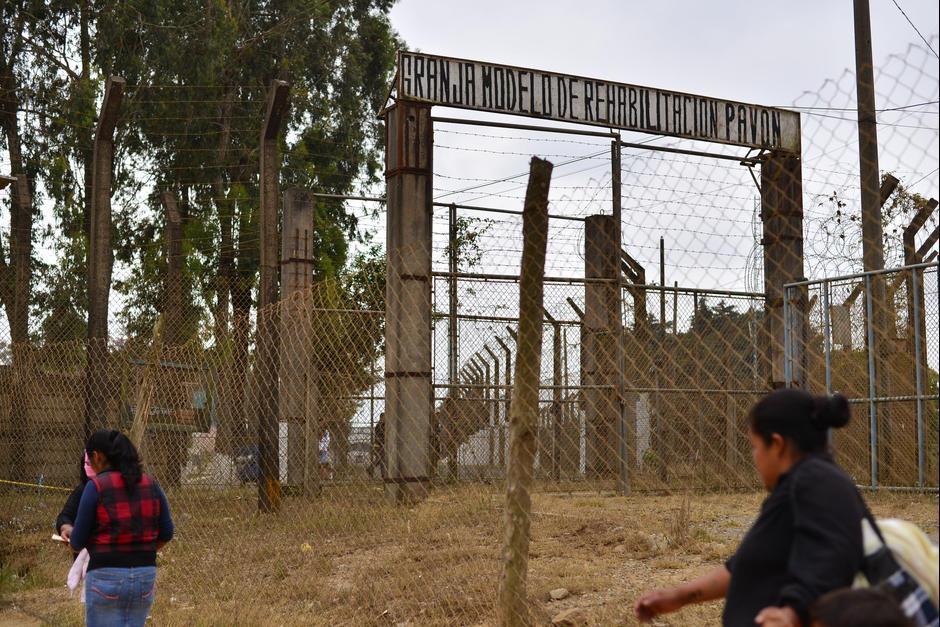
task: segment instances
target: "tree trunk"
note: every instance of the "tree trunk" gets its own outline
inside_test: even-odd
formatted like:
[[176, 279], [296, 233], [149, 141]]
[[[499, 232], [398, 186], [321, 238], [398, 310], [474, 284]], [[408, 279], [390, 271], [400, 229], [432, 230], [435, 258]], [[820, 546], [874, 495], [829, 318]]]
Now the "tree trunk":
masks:
[[231, 284], [231, 296], [233, 312], [230, 356], [223, 375], [220, 403], [220, 422], [217, 443], [217, 450], [222, 453], [232, 455], [240, 448], [248, 444], [250, 431], [248, 427], [250, 410], [246, 405], [248, 347], [250, 331], [251, 293], [250, 279], [243, 278]]
[[0, 68], [4, 68], [0, 92], [3, 131], [6, 137], [11, 173], [18, 180], [11, 186], [10, 253], [11, 268], [7, 268], [8, 283], [3, 304], [7, 314], [13, 343], [25, 342], [28, 337], [28, 308], [30, 291], [33, 209], [30, 178], [27, 173], [21, 149], [17, 111], [20, 105], [12, 70], [8, 64], [0, 62]]
[[227, 187], [225, 183], [226, 161], [228, 156], [231, 133], [231, 120], [233, 101], [233, 93], [230, 87], [226, 87], [220, 112], [221, 132], [216, 157], [216, 169], [212, 187], [214, 200], [220, 225], [220, 244], [219, 269], [216, 281], [216, 303], [213, 314], [214, 318], [216, 345], [221, 346], [227, 345], [229, 338], [229, 317], [230, 295], [235, 276], [232, 213], [232, 203], [227, 197]]
[[237, 289], [233, 232], [233, 204], [227, 196], [225, 173], [230, 168], [224, 168], [229, 152], [233, 95], [231, 88], [226, 87], [220, 112], [220, 124], [222, 129], [216, 155], [217, 166], [212, 186], [220, 227], [220, 240], [219, 267], [216, 282], [216, 302], [213, 313], [214, 321], [214, 334], [217, 347], [227, 351], [224, 356], [223, 371], [220, 381], [220, 399], [219, 431], [216, 447], [219, 452], [232, 455], [247, 442], [243, 412], [245, 360], [247, 356], [248, 313], [250, 309], [250, 294], [239, 296], [240, 311], [235, 312], [235, 330], [231, 329], [229, 309]]
[[[93, 187], [93, 155], [92, 132], [89, 130], [79, 131], [82, 136], [81, 154], [84, 176], [84, 201], [82, 209], [82, 230], [86, 243], [90, 240], [90, 222]], [[90, 89], [90, 71], [91, 61], [89, 23], [90, 19], [89, 13], [88, 0], [83, 0], [80, 9], [80, 39], [81, 61], [81, 76], [85, 89]]]
[[[0, 295], [8, 319], [12, 344], [13, 369], [10, 424], [12, 441], [22, 443], [27, 429], [26, 387], [28, 383], [28, 311], [30, 294], [33, 208], [30, 182], [22, 154], [17, 113], [20, 104], [15, 82], [12, 59], [0, 59], [0, 108], [3, 131], [6, 137], [11, 173], [16, 179], [11, 188], [10, 251], [10, 265], [0, 253]], [[13, 445], [9, 475], [15, 480], [24, 479], [24, 445]]]

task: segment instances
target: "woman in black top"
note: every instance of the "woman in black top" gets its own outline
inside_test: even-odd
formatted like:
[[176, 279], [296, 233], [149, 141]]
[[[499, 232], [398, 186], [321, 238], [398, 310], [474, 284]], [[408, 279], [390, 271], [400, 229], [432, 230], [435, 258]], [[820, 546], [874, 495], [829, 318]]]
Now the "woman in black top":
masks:
[[847, 425], [851, 414], [845, 396], [814, 396], [802, 390], [786, 389], [773, 392], [757, 403], [749, 413], [749, 434], [755, 467], [770, 494], [762, 505], [760, 513], [733, 556], [723, 566], [678, 587], [648, 592], [634, 604], [638, 619], [648, 621], [658, 615], [675, 611], [687, 604], [725, 598], [723, 624], [727, 626], [808, 626], [808, 608], [816, 599], [831, 590], [850, 585], [861, 566], [863, 555], [862, 530], [863, 504], [852, 479], [829, 457], [827, 429]]
[[[71, 492], [56, 519], [55, 524], [56, 533], [60, 535], [67, 543], [69, 541], [77, 514], [82, 493], [89, 479], [88, 471], [91, 470], [87, 456], [83, 453], [82, 460], [79, 467], [79, 483]], [[94, 475], [93, 469], [90, 474]]]

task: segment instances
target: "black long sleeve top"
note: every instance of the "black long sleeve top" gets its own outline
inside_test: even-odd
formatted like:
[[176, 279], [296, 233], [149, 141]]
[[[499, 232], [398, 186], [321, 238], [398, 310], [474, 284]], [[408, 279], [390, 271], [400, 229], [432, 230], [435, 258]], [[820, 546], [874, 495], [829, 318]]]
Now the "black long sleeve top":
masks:
[[55, 524], [55, 529], [57, 533], [61, 533], [61, 529], [63, 525], [68, 524], [73, 525], [77, 515], [79, 505], [84, 487], [84, 482], [75, 487], [68, 497], [62, 509], [56, 519]]
[[861, 566], [863, 557], [862, 525], [863, 505], [853, 480], [828, 456], [812, 455], [797, 462], [780, 480], [762, 505], [759, 516], [745, 536], [735, 554], [725, 563], [732, 576], [722, 617], [724, 626], [753, 626], [756, 615], [767, 606], [791, 606], [806, 625], [809, 605], [825, 592], [850, 585]]

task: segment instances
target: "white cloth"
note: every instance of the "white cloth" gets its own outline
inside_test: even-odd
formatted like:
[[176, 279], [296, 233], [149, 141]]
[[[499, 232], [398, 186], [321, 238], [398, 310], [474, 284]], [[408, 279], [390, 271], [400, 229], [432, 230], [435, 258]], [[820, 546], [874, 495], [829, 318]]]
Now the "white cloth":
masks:
[[[940, 588], [940, 553], [937, 546], [914, 524], [898, 519], [878, 519], [877, 524], [887, 544], [900, 566], [916, 579], [928, 594], [935, 605], [937, 605]], [[864, 551], [866, 555], [874, 553], [882, 544], [866, 519], [863, 523]], [[863, 575], [859, 573], [853, 587], [864, 587], [868, 584]]]
[[80, 601], [85, 604], [85, 591], [84, 582], [90, 557], [87, 549], [82, 549], [74, 561], [68, 573], [67, 582], [70, 592], [74, 592], [81, 584]]

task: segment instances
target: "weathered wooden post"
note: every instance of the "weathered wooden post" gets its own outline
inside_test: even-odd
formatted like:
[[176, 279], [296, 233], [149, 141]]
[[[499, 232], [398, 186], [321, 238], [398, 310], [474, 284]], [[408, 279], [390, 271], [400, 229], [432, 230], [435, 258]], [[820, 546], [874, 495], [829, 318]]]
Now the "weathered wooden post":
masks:
[[[925, 486], [925, 467], [926, 449], [924, 423], [924, 397], [927, 393], [925, 373], [929, 372], [926, 345], [927, 340], [926, 313], [924, 282], [924, 269], [902, 273], [907, 281], [908, 321], [906, 343], [907, 354], [913, 357], [914, 364], [912, 381], [915, 385], [916, 440], [918, 464], [917, 480], [920, 487]], [[909, 265], [923, 263], [927, 248], [923, 248], [923, 252], [915, 249], [915, 236], [938, 207], [937, 199], [930, 199], [917, 213], [903, 232], [904, 264]], [[931, 240], [936, 241], [938, 230], [935, 229], [924, 246], [933, 246]]]
[[488, 467], [492, 468], [495, 458], [495, 448], [496, 444], [492, 427], [493, 421], [492, 402], [495, 398], [492, 392], [493, 381], [491, 369], [489, 361], [478, 353], [473, 357], [482, 374], [483, 389], [476, 392], [481, 393], [487, 432], [488, 457], [487, 462]]
[[562, 426], [562, 415], [561, 410], [562, 404], [561, 337], [561, 328], [558, 322], [543, 307], [543, 314], [552, 326], [553, 332], [552, 354], [553, 358], [552, 393], [552, 403], [550, 411], [552, 430], [551, 440], [552, 444], [551, 451], [551, 476], [556, 482], [561, 478], [562, 439], [563, 435]]
[[[508, 394], [508, 390], [501, 387], [500, 370], [500, 362], [499, 357], [489, 346], [484, 345], [484, 349], [493, 361], [492, 405], [490, 427], [490, 439], [494, 447], [501, 447], [504, 439], [501, 437], [497, 437], [497, 433], [502, 431], [499, 400], [502, 395]], [[497, 452], [496, 458], [490, 461], [491, 466], [496, 462], [501, 469], [503, 466], [504, 455], [501, 448]]]
[[167, 271], [165, 283], [164, 322], [164, 342], [170, 346], [177, 346], [185, 342], [185, 323], [186, 325], [184, 294], [184, 261], [182, 249], [182, 219], [176, 194], [170, 191], [166, 191], [161, 194], [161, 200], [165, 210], [166, 221]]
[[523, 247], [520, 277], [520, 318], [518, 330], [516, 369], [510, 418], [510, 453], [507, 480], [505, 526], [499, 594], [499, 620], [501, 625], [522, 625], [530, 623], [526, 597], [526, 589], [531, 506], [531, 488], [535, 453], [542, 337], [543, 280], [548, 231], [548, 197], [552, 168], [552, 163], [534, 157], [531, 162], [530, 173], [523, 214]]
[[[313, 284], [314, 256], [313, 242], [315, 203], [312, 195], [306, 190], [292, 188], [284, 191], [281, 237], [280, 281], [281, 285], [279, 375], [279, 402], [280, 422], [287, 424], [287, 482], [295, 487], [302, 484], [307, 492], [314, 493], [318, 475], [318, 462], [315, 456], [312, 465], [308, 465], [306, 436], [309, 430], [316, 434], [315, 382], [307, 380], [314, 377], [311, 371], [312, 350], [312, 296], [309, 292]], [[314, 398], [308, 398], [308, 392], [314, 392]]]
[[[577, 426], [579, 434], [583, 432], [585, 436], [585, 455], [584, 464], [586, 476], [591, 476], [590, 465], [590, 456], [587, 452], [590, 442], [586, 418], [587, 414], [586, 390], [585, 386], [587, 382], [583, 369], [586, 363], [587, 337], [584, 312], [571, 297], [567, 297], [566, 301], [579, 320], [578, 330], [579, 334], [579, 364], [580, 370], [579, 375], [580, 381], [576, 409], [572, 410], [577, 416]], [[575, 468], [580, 471], [582, 461], [579, 435]]]
[[[469, 406], [473, 408], [472, 419], [472, 423], [466, 431], [461, 431], [462, 437], [466, 437], [468, 432], [476, 432], [482, 420], [482, 416], [477, 411], [486, 412], [485, 393], [481, 388], [485, 381], [483, 369], [478, 362], [475, 355], [467, 362], [467, 368], [469, 375], [467, 393], [467, 397], [470, 401]], [[476, 458], [474, 454], [472, 454], [467, 457], [472, 466]], [[482, 475], [482, 471], [478, 469], [478, 478]], [[471, 447], [469, 451], [474, 451], [476, 447]]]
[[110, 76], [106, 83], [104, 96], [95, 133], [93, 152], [92, 189], [87, 281], [88, 285], [88, 324], [87, 328], [88, 356], [85, 377], [85, 409], [84, 428], [86, 439], [96, 429], [105, 425], [108, 421], [109, 374], [108, 370], [108, 309], [112, 269], [111, 199], [114, 151], [114, 132], [123, 98], [125, 80], [119, 76]]
[[582, 380], [586, 384], [587, 468], [588, 476], [612, 478], [619, 475], [623, 453], [636, 449], [632, 445], [632, 427], [622, 434], [620, 396], [622, 355], [620, 297], [620, 246], [616, 239], [616, 223], [611, 215], [595, 215], [585, 218], [585, 349], [582, 353]]
[[259, 510], [263, 512], [276, 512], [280, 509], [278, 378], [278, 313], [276, 309], [278, 298], [278, 210], [280, 157], [278, 143], [288, 105], [288, 86], [285, 81], [276, 80], [271, 83], [267, 101], [267, 108], [260, 139], [260, 213], [259, 222], [260, 252], [260, 283], [258, 293], [257, 328], [257, 363], [259, 382], [258, 414]]
[[505, 468], [506, 462], [506, 431], [510, 414], [512, 390], [512, 349], [501, 338], [497, 337], [496, 341], [504, 351], [505, 361], [504, 417], [501, 421], [499, 427], [499, 463], [501, 468]]
[[[937, 208], [939, 202], [935, 199], [930, 199], [917, 213], [905, 228], [902, 236], [904, 259], [904, 265], [913, 265], [925, 262], [922, 252], [916, 248], [915, 238], [917, 234]], [[923, 270], [911, 274], [905, 273], [908, 285], [909, 322], [914, 320], [913, 303], [912, 295], [916, 287], [919, 294], [923, 294]], [[920, 329], [914, 329], [913, 325], [909, 323], [908, 343], [909, 354], [913, 354], [914, 335], [918, 332], [924, 339], [925, 311], [923, 299], [921, 301], [921, 310], [918, 317], [920, 324]], [[936, 228], [927, 241], [936, 241]], [[884, 189], [881, 197], [885, 198]]]
[[[638, 415], [638, 404], [641, 398], [646, 399], [650, 397], [649, 392], [637, 393], [636, 388], [651, 387], [648, 380], [652, 361], [650, 341], [651, 337], [647, 309], [646, 269], [625, 250], [621, 248], [621, 271], [625, 278], [634, 285], [626, 289], [631, 295], [634, 305], [634, 325], [632, 333], [622, 330], [624, 341], [630, 340], [630, 349], [624, 348], [623, 388], [624, 418], [625, 424], [636, 430]], [[648, 416], [648, 428], [651, 433], [652, 446], [657, 462], [663, 459], [661, 429], [663, 421], [657, 411], [655, 422], [652, 416]], [[634, 462], [626, 460], [635, 467], [639, 466], [639, 459]], [[626, 454], [636, 456], [637, 449], [635, 448]], [[656, 407], [660, 408], [660, 404], [657, 399]]]
[[410, 503], [425, 497], [428, 488], [430, 427], [433, 399], [431, 380], [431, 307], [432, 187], [433, 164], [431, 107], [400, 98], [385, 114], [386, 129], [387, 234], [386, 329], [386, 433], [388, 462], [387, 495], [395, 503]]

